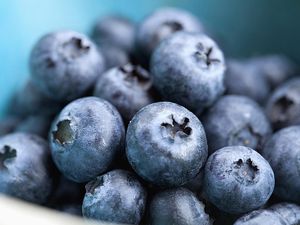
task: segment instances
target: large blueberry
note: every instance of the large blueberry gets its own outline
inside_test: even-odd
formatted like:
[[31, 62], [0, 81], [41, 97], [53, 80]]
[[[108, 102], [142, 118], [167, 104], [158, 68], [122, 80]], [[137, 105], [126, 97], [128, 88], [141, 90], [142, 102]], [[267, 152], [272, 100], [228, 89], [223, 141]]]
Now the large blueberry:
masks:
[[108, 102], [96, 97], [87, 97], [85, 98], [77, 99], [66, 106], [54, 121], [50, 133], [50, 144], [54, 161], [60, 171], [68, 178], [76, 182], [86, 182], [94, 178], [98, 175], [106, 171], [111, 164], [113, 160], [122, 149], [124, 145], [124, 126], [120, 115], [116, 109]]
[[266, 144], [262, 152], [262, 154], [270, 163], [274, 171], [276, 179], [276, 183], [275, 192], [278, 196], [286, 200], [300, 203], [300, 138], [300, 126], [293, 126], [281, 130], [274, 134], [270, 140]]
[[198, 20], [198, 19], [188, 12], [180, 9], [172, 8], [166, 7], [168, 8], [162, 8], [155, 11], [144, 19], [139, 25], [137, 29], [136, 40], [136, 44], [139, 51], [145, 59], [150, 59], [149, 58], [156, 47], [161, 41], [175, 33], [179, 31], [196, 32], [203, 32], [202, 24]]
[[205, 133], [201, 123], [196, 116], [185, 108], [174, 103], [166, 102], [159, 102], [147, 106], [140, 110], [134, 117], [128, 126], [126, 138], [126, 151], [129, 162], [135, 171], [143, 178], [147, 181], [160, 186], [180, 186], [192, 179], [197, 175], [207, 159], [207, 145]]
[[[252, 66], [257, 68], [263, 76], [267, 79], [272, 88], [276, 87], [293, 75], [295, 75], [297, 68], [295, 64], [287, 57], [283, 55], [279, 55], [275, 54], [273, 55], [266, 55], [258, 57], [250, 58], [249, 62]], [[259, 85], [258, 81], [257, 84]]]
[[47, 34], [40, 39], [33, 48], [30, 58], [30, 67], [32, 76], [32, 80], [42, 92], [50, 98], [62, 101], [68, 100], [72, 100], [81, 96], [90, 88], [98, 77], [102, 72], [104, 68], [103, 58], [95, 45], [84, 35], [73, 31], [60, 31]]
[[267, 114], [274, 128], [274, 129], [278, 129], [289, 126], [294, 125], [300, 125], [300, 78], [295, 78], [286, 82], [277, 88], [272, 95], [268, 101], [266, 109]]
[[286, 221], [285, 222], [284, 224], [291, 225], [296, 225], [300, 224], [300, 206], [295, 204], [289, 203], [281, 203], [274, 205], [269, 209], [280, 216], [282, 220]]
[[100, 77], [99, 78], [95, 87], [94, 95], [102, 98], [112, 103], [119, 111], [121, 115], [122, 115], [126, 122], [129, 122], [138, 110], [154, 101], [149, 91], [150, 91], [152, 85], [152, 81], [151, 77], [148, 72], [141, 67], [129, 64], [127, 65], [109, 70]]
[[203, 188], [208, 200], [221, 210], [229, 213], [236, 214], [245, 213], [260, 207], [265, 204], [273, 192], [275, 180], [273, 171], [268, 162], [258, 153], [250, 148], [242, 146], [229, 146], [221, 149], [212, 154], [206, 162]]
[[40, 115], [51, 116], [56, 114], [61, 110], [62, 106], [62, 104], [49, 98], [38, 89], [32, 80], [28, 80], [21, 89], [16, 92], [14, 96], [10, 105], [10, 111], [14, 114], [24, 117], [38, 114]]
[[28, 201], [36, 203], [45, 203], [51, 191], [52, 184], [52, 180], [49, 174], [47, 161], [48, 162], [50, 152], [48, 147], [47, 142], [37, 136], [21, 133], [13, 133], [0, 138], [0, 192]]
[[182, 105], [193, 111], [197, 115], [201, 113], [203, 109], [211, 105], [224, 91], [224, 85], [223, 81], [225, 68], [223, 54], [222, 52], [213, 40], [206, 36], [201, 34], [182, 32], [178, 32], [161, 43], [152, 56], [151, 65], [151, 72], [153, 76], [153, 81], [154, 85], [161, 94], [163, 98]]
[[83, 201], [82, 210], [84, 217], [103, 221], [136, 225], [140, 223], [142, 217], [146, 206], [146, 196], [147, 194], [145, 190], [133, 174], [124, 170], [114, 170], [96, 178], [96, 179], [86, 184], [86, 193]]
[[149, 206], [149, 224], [154, 225], [165, 225], [169, 224], [176, 225], [208, 225], [212, 224], [211, 220], [205, 211], [205, 205], [200, 201], [197, 198], [192, 192], [184, 188], [179, 188], [177, 189], [172, 189], [161, 192], [155, 195]]
[[293, 225], [285, 223], [285, 221], [281, 219], [279, 215], [276, 214], [270, 210], [266, 209], [262, 209], [260, 210], [256, 210], [244, 215], [235, 222], [234, 225]]
[[209, 148], [210, 153], [211, 153], [220, 148], [227, 146], [238, 145], [247, 146], [256, 150], [260, 151], [266, 139], [271, 133], [271, 127], [269, 122], [262, 109], [258, 105], [258, 104], [249, 98], [241, 96], [228, 95], [221, 98], [207, 111], [203, 117], [203, 123], [207, 135]]
[[134, 42], [135, 28], [133, 22], [124, 17], [118, 16], [107, 16], [98, 20], [93, 28], [92, 37], [96, 44], [100, 46], [114, 46], [123, 50], [128, 53], [132, 51], [134, 46]]
[[250, 63], [246, 61], [230, 60], [227, 63], [227, 71], [225, 77], [225, 82], [226, 90], [228, 94], [241, 95], [247, 96], [253, 99], [261, 104], [264, 104], [268, 97], [270, 93], [270, 85], [268, 81], [262, 72], [256, 67], [254, 63]]

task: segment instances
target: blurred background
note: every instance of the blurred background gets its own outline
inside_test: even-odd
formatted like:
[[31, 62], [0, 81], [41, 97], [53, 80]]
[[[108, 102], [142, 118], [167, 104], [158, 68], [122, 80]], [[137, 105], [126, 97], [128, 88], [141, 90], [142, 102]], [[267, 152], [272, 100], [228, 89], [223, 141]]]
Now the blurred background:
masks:
[[162, 6], [174, 6], [188, 9], [198, 16], [206, 27], [211, 35], [221, 46], [228, 57], [245, 57], [268, 53], [283, 53], [300, 63], [300, 1], [296, 0], [242, 0], [142, 0], [23, 0], [1, 0], [0, 5], [0, 28], [1, 32], [0, 39], [0, 116], [4, 115], [6, 105], [12, 94], [24, 81], [28, 75], [27, 60], [32, 46], [41, 35], [50, 31], [67, 28], [89, 34], [92, 25], [97, 18], [110, 14], [121, 14], [127, 16], [133, 20], [138, 21], [155, 9]]

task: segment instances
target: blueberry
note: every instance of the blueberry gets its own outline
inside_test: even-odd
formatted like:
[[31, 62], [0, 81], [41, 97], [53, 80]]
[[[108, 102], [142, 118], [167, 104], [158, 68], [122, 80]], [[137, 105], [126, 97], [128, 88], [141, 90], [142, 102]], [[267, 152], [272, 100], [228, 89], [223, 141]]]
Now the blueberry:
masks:
[[20, 123], [21, 122], [21, 118], [14, 116], [9, 116], [0, 120], [0, 137], [13, 132]]
[[120, 48], [113, 46], [106, 45], [101, 47], [101, 51], [105, 60], [106, 65], [106, 69], [110, 69], [110, 68], [122, 66], [123, 66], [130, 62], [128, 61], [130, 60], [128, 55], [125, 51]]
[[95, 45], [84, 35], [73, 31], [60, 31], [47, 34], [40, 39], [33, 48], [30, 58], [30, 67], [32, 75], [32, 80], [35, 84], [44, 94], [53, 99], [63, 101], [68, 100], [72, 100], [81, 96], [90, 88], [98, 77], [102, 72], [104, 68], [103, 58]]
[[124, 145], [124, 126], [120, 115], [116, 109], [111, 104], [106, 101], [96, 97], [87, 97], [73, 101], [64, 108], [53, 123], [50, 133], [50, 144], [54, 161], [58, 168], [67, 178], [76, 182], [86, 182], [94, 178], [98, 175], [105, 172], [111, 164], [116, 155], [121, 152]]
[[286, 222], [281, 219], [279, 215], [276, 214], [270, 210], [264, 209], [260, 209], [262, 210], [256, 210], [249, 213], [243, 216], [237, 220], [234, 224], [235, 225], [288, 225]]
[[276, 180], [275, 194], [276, 194], [283, 199], [300, 203], [300, 138], [300, 126], [293, 126], [281, 130], [274, 134], [270, 140], [266, 144], [261, 154], [270, 162], [275, 174]]
[[20, 132], [34, 134], [46, 139], [47, 139], [48, 134], [51, 124], [51, 117], [46, 116], [42, 115], [31, 115], [33, 116], [29, 116], [22, 121], [16, 128], [15, 131]]
[[151, 77], [148, 72], [141, 67], [128, 64], [121, 67], [114, 68], [108, 71], [101, 76], [98, 80], [95, 88], [94, 95], [102, 98], [112, 103], [119, 111], [123, 117], [126, 122], [129, 122], [138, 110], [154, 101], [149, 91], [152, 85], [152, 81]]
[[268, 101], [266, 109], [267, 114], [274, 128], [274, 129], [278, 129], [289, 126], [294, 125], [300, 125], [300, 78], [294, 78], [284, 83], [277, 88], [272, 95]]
[[256, 150], [260, 151], [265, 141], [271, 134], [271, 126], [262, 109], [258, 105], [258, 104], [249, 98], [241, 96], [228, 95], [221, 98], [207, 111], [203, 117], [203, 123], [207, 135], [210, 154], [218, 149], [227, 146], [238, 145], [247, 146]]
[[285, 222], [284, 224], [293, 225], [300, 224], [300, 206], [290, 203], [281, 203], [274, 205], [271, 207], [270, 208], [273, 212], [279, 215]]
[[204, 173], [204, 168], [202, 168], [198, 174], [192, 179], [183, 186], [184, 187], [194, 192], [195, 193], [200, 193], [202, 189]]
[[176, 189], [172, 189], [161, 192], [155, 195], [149, 207], [149, 220], [151, 225], [165, 225], [169, 224], [176, 225], [208, 225], [212, 224], [209, 217], [205, 211], [205, 205], [200, 201], [197, 198], [192, 192], [184, 188], [178, 188]]
[[83, 202], [82, 208], [83, 216], [87, 218], [111, 222], [129, 224], [139, 224], [144, 213], [146, 202], [146, 192], [145, 190], [133, 174], [124, 170], [114, 170], [96, 178], [96, 179], [86, 184], [86, 193]]
[[228, 94], [243, 95], [251, 98], [261, 104], [264, 104], [269, 96], [271, 87], [268, 81], [262, 72], [256, 67], [254, 63], [250, 63], [247, 61], [229, 60], [227, 64], [227, 71], [225, 77], [225, 83], [226, 89]]
[[[248, 62], [258, 69], [268, 81], [269, 83], [273, 88], [276, 87], [296, 73], [297, 69], [296, 65], [288, 58], [286, 56], [282, 55], [278, 55], [274, 54], [275, 55], [268, 55], [257, 57], [251, 58]], [[258, 81], [257, 84], [259, 85]]]
[[141, 24], [138, 25], [136, 36], [136, 44], [139, 51], [146, 59], [150, 58], [151, 54], [161, 41], [165, 39], [175, 33], [179, 31], [196, 32], [203, 32], [202, 24], [198, 20], [198, 19], [188, 12], [180, 9], [166, 7], [155, 11], [143, 20]]
[[96, 23], [93, 29], [92, 33], [92, 37], [96, 44], [100, 46], [108, 46], [106, 45], [114, 46], [123, 50], [128, 53], [133, 50], [135, 29], [134, 25], [131, 21], [126, 18], [119, 16], [108, 16], [104, 18], [100, 18]]
[[152, 56], [151, 65], [151, 71], [153, 75], [153, 83], [164, 99], [183, 105], [192, 111], [197, 115], [201, 113], [203, 109], [209, 106], [223, 93], [224, 89], [223, 79], [225, 68], [223, 54], [215, 42], [205, 35], [192, 33], [178, 32], [161, 43]]
[[10, 106], [10, 111], [14, 114], [20, 116], [25, 117], [38, 114], [40, 115], [51, 116], [55, 115], [61, 110], [62, 106], [62, 104], [58, 102], [51, 99], [43, 94], [36, 86], [32, 80], [28, 80], [21, 89], [16, 92], [13, 98], [13, 100]]
[[36, 203], [44, 203], [46, 202], [51, 191], [52, 181], [47, 168], [47, 162], [49, 155], [49, 151], [47, 143], [42, 139], [34, 135], [19, 133], [13, 133], [0, 138], [0, 192], [28, 201]]
[[220, 149], [211, 155], [208, 160], [205, 167], [203, 190], [209, 201], [221, 210], [233, 214], [245, 213], [258, 208], [265, 204], [270, 197], [273, 191], [275, 182], [274, 178], [274, 174], [268, 162], [258, 153], [250, 148], [242, 146], [231, 146]]
[[207, 145], [205, 133], [201, 123], [195, 115], [183, 107], [171, 102], [159, 102], [147, 106], [140, 110], [134, 117], [128, 126], [126, 138], [126, 151], [129, 162], [135, 171], [143, 178], [149, 182], [159, 186], [180, 186], [192, 179], [197, 175], [207, 159]]

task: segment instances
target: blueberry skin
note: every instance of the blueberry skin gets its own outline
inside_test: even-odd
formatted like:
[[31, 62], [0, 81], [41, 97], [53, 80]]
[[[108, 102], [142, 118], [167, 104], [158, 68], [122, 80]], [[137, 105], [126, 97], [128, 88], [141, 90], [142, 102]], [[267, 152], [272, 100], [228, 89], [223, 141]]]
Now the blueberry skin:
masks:
[[41, 204], [46, 202], [51, 191], [52, 187], [52, 181], [47, 166], [47, 162], [50, 153], [47, 142], [37, 136], [23, 133], [13, 133], [8, 135], [7, 135], [0, 138], [0, 192], [11, 196], [35, 203]]
[[262, 154], [269, 162], [275, 173], [276, 181], [275, 194], [282, 198], [282, 199], [295, 202], [300, 203], [300, 142], [299, 138], [300, 132], [300, 126], [293, 126], [281, 130], [274, 134], [266, 144], [263, 149]]
[[18, 132], [28, 133], [37, 135], [43, 138], [47, 139], [48, 135], [52, 120], [52, 118], [47, 116], [41, 115], [31, 115], [26, 118], [16, 127], [15, 131]]
[[151, 73], [153, 76], [153, 83], [155, 87], [160, 93], [164, 99], [183, 105], [192, 111], [197, 115], [201, 113], [203, 109], [211, 105], [224, 91], [224, 82], [223, 82], [225, 67], [223, 54], [214, 41], [205, 35], [193, 33], [178, 32], [161, 43], [152, 56], [151, 63]]
[[107, 16], [98, 20], [94, 26], [92, 33], [92, 38], [98, 46], [108, 46], [106, 45], [114, 46], [123, 50], [128, 53], [132, 51], [134, 46], [135, 25], [131, 21], [126, 18], [118, 16]]
[[[266, 55], [258, 57], [251, 58], [249, 61], [249, 65], [250, 64], [258, 69], [268, 81], [272, 88], [275, 88], [282, 83], [295, 74], [297, 70], [297, 66], [290, 59], [283, 55], [275, 54], [273, 55]], [[256, 85], [259, 85], [258, 81]]]
[[258, 208], [265, 204], [270, 197], [273, 191], [275, 182], [273, 171], [268, 162], [258, 153], [250, 148], [242, 146], [232, 146], [220, 149], [214, 153], [209, 157], [205, 167], [203, 190], [209, 201], [222, 211], [233, 214], [245, 213]]
[[271, 134], [271, 126], [265, 114], [258, 104], [251, 99], [243, 96], [228, 95], [222, 97], [203, 115], [202, 120], [204, 125], [208, 140], [209, 152], [210, 154], [220, 148], [228, 146], [240, 145], [249, 147], [259, 151], [261, 150], [264, 143]]
[[152, 53], [157, 46], [165, 39], [175, 33], [179, 31], [196, 32], [203, 32], [203, 27], [197, 18], [188, 12], [183, 10], [174, 8], [166, 7], [167, 8], [162, 8], [155, 11], [144, 19], [139, 25], [136, 32], [136, 44], [137, 48], [142, 55], [147, 59], [149, 59]]
[[16, 92], [12, 100], [10, 107], [10, 111], [14, 114], [22, 117], [26, 117], [39, 114], [39, 115], [52, 116], [57, 114], [63, 108], [62, 103], [53, 100], [43, 94], [34, 83], [30, 78], [24, 85], [21, 89]]
[[122, 116], [127, 123], [130, 121], [137, 112], [139, 110], [143, 107], [155, 101], [154, 100], [150, 93], [150, 90], [152, 86], [152, 80], [150, 74], [140, 66], [136, 66], [131, 64], [126, 65], [121, 67], [114, 68], [104, 73], [98, 80], [95, 87], [94, 94], [96, 96], [104, 99], [108, 101], [114, 105], [119, 111]]
[[147, 106], [140, 110], [131, 121], [127, 129], [126, 142], [126, 152], [128, 160], [134, 170], [144, 179], [149, 182], [158, 186], [167, 187], [179, 186], [184, 184], [196, 176], [204, 165], [207, 158], [207, 145], [205, 133], [202, 125], [196, 116], [185, 108], [174, 103], [168, 102], [158, 102]]
[[104, 61], [102, 56], [95, 45], [84, 35], [73, 31], [58, 31], [43, 36], [35, 45], [31, 53], [30, 60], [30, 68], [32, 76], [32, 80], [37, 87], [46, 95], [50, 98], [61, 101], [67, 101], [75, 99], [81, 96], [92, 86], [96, 79], [100, 76], [104, 69]]
[[281, 217], [270, 210], [266, 209], [261, 209], [263, 210], [256, 210], [249, 213], [243, 216], [236, 221], [233, 225], [277, 225], [290, 225], [286, 223], [285, 222]]
[[80, 183], [89, 181], [93, 179], [98, 175], [105, 172], [109, 167], [116, 156], [123, 150], [125, 133], [123, 123], [120, 115], [116, 109], [108, 102], [96, 97], [85, 97], [72, 102], [65, 107], [52, 124], [50, 132], [50, 145], [52, 152], [53, 159], [59, 170], [70, 180]]
[[130, 60], [128, 54], [123, 50], [114, 46], [104, 45], [105, 46], [101, 46], [101, 51], [104, 58], [105, 59], [106, 67], [107, 70], [112, 68], [115, 67], [123, 66], [129, 63]]
[[279, 215], [286, 223], [283, 224], [294, 225], [300, 224], [300, 206], [290, 203], [280, 203], [275, 205], [274, 205], [271, 207], [270, 208], [273, 212]]
[[200, 201], [197, 198], [192, 192], [184, 188], [179, 188], [175, 189], [172, 189], [161, 192], [155, 195], [149, 207], [149, 225], [163, 225], [167, 224], [178, 225], [208, 225], [212, 224], [209, 217], [204, 211], [205, 205]]
[[227, 62], [227, 69], [225, 77], [225, 84], [227, 93], [235, 95], [241, 95], [249, 97], [263, 105], [269, 97], [271, 90], [270, 84], [262, 72], [252, 63], [245, 61], [239, 61], [234, 59]]
[[144, 213], [147, 193], [135, 176], [131, 173], [124, 170], [113, 170], [97, 178], [86, 185], [86, 193], [83, 201], [82, 210], [83, 216], [87, 218], [110, 222], [129, 224], [139, 224]]
[[21, 118], [14, 116], [9, 116], [0, 120], [0, 137], [13, 132], [20, 123], [22, 121]]
[[300, 78], [294, 78], [284, 83], [275, 90], [268, 101], [266, 108], [266, 112], [269, 118], [272, 123], [274, 129], [279, 129], [290, 126], [295, 125], [300, 125], [300, 100], [299, 102], [300, 96]]

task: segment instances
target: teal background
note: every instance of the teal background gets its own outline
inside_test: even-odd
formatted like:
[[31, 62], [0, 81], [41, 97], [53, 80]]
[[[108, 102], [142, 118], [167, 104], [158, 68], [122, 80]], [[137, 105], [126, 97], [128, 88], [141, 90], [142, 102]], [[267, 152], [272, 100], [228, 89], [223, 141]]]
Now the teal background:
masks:
[[24, 81], [28, 75], [27, 60], [32, 45], [44, 33], [55, 30], [65, 28], [73, 29], [82, 32], [88, 33], [92, 24], [98, 17], [112, 13], [120, 13], [137, 21], [156, 8], [163, 5], [176, 6], [188, 9], [199, 16], [210, 32], [222, 47], [227, 56], [236, 57], [245, 57], [258, 54], [271, 53], [284, 53], [300, 62], [300, 1], [296, 0], [180, 0], [65, 0], [1, 0], [0, 5], [0, 116], [4, 114], [6, 106], [11, 95]]

